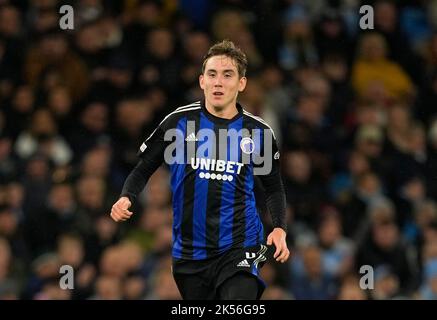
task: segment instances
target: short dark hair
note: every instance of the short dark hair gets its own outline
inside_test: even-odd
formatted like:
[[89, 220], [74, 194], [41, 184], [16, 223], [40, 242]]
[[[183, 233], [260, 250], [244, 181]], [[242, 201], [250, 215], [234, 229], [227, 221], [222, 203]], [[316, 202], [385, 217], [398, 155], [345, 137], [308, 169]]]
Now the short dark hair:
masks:
[[239, 76], [240, 78], [245, 76], [246, 71], [248, 63], [247, 58], [245, 53], [230, 40], [224, 40], [215, 44], [209, 49], [207, 54], [205, 55], [202, 67], [202, 75], [205, 71], [205, 66], [209, 58], [216, 56], [223, 55], [228, 57], [232, 59], [236, 62]]

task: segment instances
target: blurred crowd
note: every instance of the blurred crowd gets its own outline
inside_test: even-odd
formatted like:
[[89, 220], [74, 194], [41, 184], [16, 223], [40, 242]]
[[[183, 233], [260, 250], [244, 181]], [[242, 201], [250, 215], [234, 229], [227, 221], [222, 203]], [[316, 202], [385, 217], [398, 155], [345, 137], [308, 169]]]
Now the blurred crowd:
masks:
[[[171, 274], [172, 211], [168, 169], [163, 165], [153, 176], [133, 208], [135, 215], [127, 223], [117, 224], [109, 218], [110, 208], [119, 196], [125, 178], [137, 162], [137, 149], [165, 115], [175, 108], [203, 98], [198, 82], [203, 56], [215, 41], [227, 38], [234, 41], [249, 56], [248, 86], [238, 99], [246, 110], [262, 117], [274, 128], [282, 153], [282, 172], [287, 194], [288, 241], [293, 256], [286, 264], [266, 263], [261, 274], [268, 286], [262, 299], [437, 299], [437, 1], [281, 0], [81, 0], [73, 1], [39, 0], [17, 1], [0, 0], [0, 299], [180, 299]], [[69, 3], [74, 9], [74, 30], [59, 29], [59, 6]], [[59, 288], [60, 265], [71, 265], [74, 269], [74, 291]], [[366, 3], [374, 7], [374, 30], [361, 30], [359, 8]], [[373, 267], [373, 290], [360, 288], [361, 266]], [[256, 198], [267, 232], [272, 227], [260, 187]]]

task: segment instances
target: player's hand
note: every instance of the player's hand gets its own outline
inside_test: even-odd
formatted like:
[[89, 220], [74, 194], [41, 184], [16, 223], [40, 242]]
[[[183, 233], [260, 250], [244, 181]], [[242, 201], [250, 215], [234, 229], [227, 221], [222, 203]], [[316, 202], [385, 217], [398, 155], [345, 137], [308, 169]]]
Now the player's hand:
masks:
[[272, 245], [273, 243], [276, 249], [276, 250], [273, 256], [274, 259], [279, 262], [283, 263], [287, 261], [290, 255], [290, 251], [287, 247], [286, 240], [286, 232], [281, 228], [274, 228], [274, 229], [268, 236], [267, 241], [267, 245]]
[[128, 197], [121, 197], [112, 207], [110, 216], [115, 222], [125, 221], [131, 217], [133, 213], [132, 212], [128, 210], [131, 206], [131, 202]]

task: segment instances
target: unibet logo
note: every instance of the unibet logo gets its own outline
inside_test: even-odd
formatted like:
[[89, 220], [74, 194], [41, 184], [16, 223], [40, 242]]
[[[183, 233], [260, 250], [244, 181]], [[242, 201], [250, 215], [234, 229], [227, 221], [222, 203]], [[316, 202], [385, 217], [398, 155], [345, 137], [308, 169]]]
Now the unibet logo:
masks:
[[228, 161], [220, 160], [205, 158], [191, 158], [191, 166], [194, 170], [198, 169], [208, 171], [214, 171], [218, 173], [202, 172], [199, 173], [199, 177], [202, 178], [216, 180], [214, 179], [227, 181], [228, 180], [231, 181], [234, 179], [233, 174], [240, 174], [243, 164], [238, 162], [232, 161]]

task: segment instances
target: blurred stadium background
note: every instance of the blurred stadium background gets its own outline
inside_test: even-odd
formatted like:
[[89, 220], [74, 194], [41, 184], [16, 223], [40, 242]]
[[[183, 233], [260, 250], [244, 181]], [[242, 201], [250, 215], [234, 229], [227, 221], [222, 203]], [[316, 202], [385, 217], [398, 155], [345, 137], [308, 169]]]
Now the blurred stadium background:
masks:
[[[125, 178], [137, 161], [136, 153], [142, 141], [170, 110], [203, 97], [197, 82], [203, 55], [213, 42], [226, 38], [233, 40], [247, 53], [249, 60], [248, 85], [240, 100], [247, 110], [264, 118], [275, 130], [282, 152], [283, 178], [287, 189], [289, 242], [294, 257], [285, 265], [267, 263], [261, 272], [268, 286], [263, 299], [437, 299], [437, 81], [437, 1], [296, 0], [131, 0], [121, 1], [87, 0], [70, 1], [42, 0], [14, 1], [0, 0], [0, 299], [180, 299], [170, 272], [171, 223], [172, 214], [168, 172], [164, 166], [155, 173], [135, 207], [135, 216], [128, 223], [116, 224], [109, 217], [110, 208], [118, 196]], [[371, 3], [375, 12], [375, 30], [359, 29], [359, 7]], [[75, 271], [75, 290], [59, 289], [59, 267], [65, 264], [73, 266]], [[70, 3], [74, 9], [74, 30], [59, 29], [59, 6]], [[365, 264], [374, 267], [374, 290], [361, 290], [359, 268]], [[269, 219], [260, 191], [258, 201], [268, 231]]]

